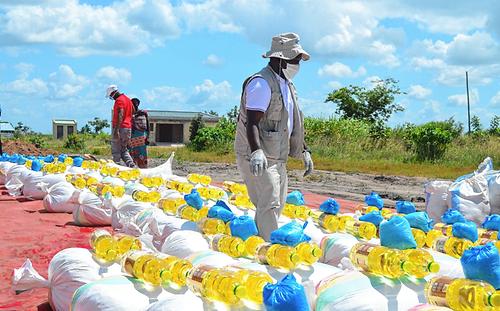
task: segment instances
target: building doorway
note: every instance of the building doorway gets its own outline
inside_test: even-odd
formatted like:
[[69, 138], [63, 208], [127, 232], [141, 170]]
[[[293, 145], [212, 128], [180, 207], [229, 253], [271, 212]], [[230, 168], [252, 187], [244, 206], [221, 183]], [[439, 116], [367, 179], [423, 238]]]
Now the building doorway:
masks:
[[160, 143], [183, 143], [183, 139], [184, 135], [183, 130], [183, 124], [157, 124], [157, 128], [156, 141]]

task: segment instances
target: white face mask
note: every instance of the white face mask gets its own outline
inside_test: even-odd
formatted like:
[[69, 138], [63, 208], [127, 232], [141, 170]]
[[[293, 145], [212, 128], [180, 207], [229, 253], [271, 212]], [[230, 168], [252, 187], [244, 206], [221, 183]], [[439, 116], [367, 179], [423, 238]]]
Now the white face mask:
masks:
[[286, 69], [282, 69], [282, 71], [287, 80], [292, 80], [296, 75], [299, 71], [300, 67], [299, 64], [292, 64], [288, 63]]

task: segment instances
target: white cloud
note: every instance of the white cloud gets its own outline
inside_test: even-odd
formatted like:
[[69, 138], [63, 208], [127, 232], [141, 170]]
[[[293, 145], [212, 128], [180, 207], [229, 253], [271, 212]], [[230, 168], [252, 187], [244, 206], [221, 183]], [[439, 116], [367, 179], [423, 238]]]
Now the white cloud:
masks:
[[445, 67], [445, 63], [442, 59], [438, 58], [415, 57], [414, 57], [411, 61], [411, 65], [417, 70], [422, 69], [437, 69]]
[[395, 46], [390, 44], [386, 44], [379, 41], [374, 41], [371, 45], [369, 49], [371, 55], [373, 59], [372, 62], [378, 65], [387, 66], [385, 67], [392, 68], [397, 67], [401, 64], [398, 58], [395, 54], [396, 50]]
[[132, 79], [132, 75], [128, 69], [124, 68], [116, 68], [112, 66], [106, 66], [99, 69], [96, 74], [96, 77], [102, 81], [107, 84], [115, 84], [119, 85], [128, 83]]
[[432, 90], [424, 87], [421, 85], [411, 85], [409, 89], [408, 96], [412, 97], [418, 100], [422, 100], [426, 98], [432, 94]]
[[349, 66], [339, 62], [334, 63], [325, 65], [318, 70], [318, 74], [321, 76], [328, 76], [340, 78], [357, 77], [365, 75], [366, 71], [365, 67], [361, 66], [354, 72]]
[[85, 77], [81, 75], [76, 74], [70, 66], [64, 64], [59, 66], [58, 71], [54, 72], [49, 75], [49, 85], [52, 92], [52, 96], [59, 99], [78, 96], [77, 95], [89, 84], [89, 80]]
[[21, 79], [25, 79], [29, 77], [29, 76], [33, 71], [35, 67], [33, 64], [25, 63], [19, 63], [14, 66], [15, 68], [19, 73], [19, 78]]
[[342, 87], [342, 84], [338, 81], [332, 81], [328, 82], [328, 87], [334, 89], [338, 89]]
[[[124, 2], [116, 2], [108, 6], [94, 6], [86, 4], [82, 4], [77, 0], [56, 1], [49, 5], [40, 5], [30, 4], [5, 8], [5, 13], [0, 20], [0, 46], [11, 47], [26, 45], [54, 45], [62, 52], [72, 56], [83, 56], [95, 54], [126, 55], [134, 55], [142, 53], [155, 46], [162, 45], [166, 39], [177, 36], [179, 32], [176, 19], [170, 6], [167, 2], [156, 0], [131, 0]], [[144, 17], [139, 22], [136, 17], [139, 12]]]
[[[455, 94], [457, 95], [452, 95], [448, 97], [448, 101], [458, 106], [466, 106], [467, 104], [467, 95], [465, 94]], [[479, 103], [479, 92], [477, 88], [475, 88], [470, 90], [469, 94], [470, 104], [473, 105]]]
[[182, 89], [176, 87], [168, 86], [159, 86], [153, 88], [149, 90], [143, 90], [144, 95], [145, 99], [146, 105], [151, 104], [149, 103], [159, 105], [159, 104], [166, 105], [162, 108], [166, 110], [171, 110], [171, 108], [166, 106], [174, 105], [178, 105], [186, 102], [187, 98]]
[[32, 96], [37, 97], [46, 97], [49, 91], [46, 82], [42, 80], [37, 78], [33, 79], [21, 78], [22, 79], [15, 80], [3, 85], [0, 85], [0, 91], [16, 95]]
[[496, 106], [500, 105], [500, 91], [499, 91], [491, 98], [490, 103], [491, 105]]
[[219, 66], [223, 64], [223, 60], [221, 58], [214, 54], [211, 54], [207, 56], [207, 58], [202, 62], [206, 65], [210, 66], [215, 67]]
[[383, 79], [378, 76], [374, 75], [375, 76], [370, 76], [365, 79], [364, 78], [363, 85], [369, 88], [373, 88], [379, 84], [380, 84]]
[[498, 63], [500, 56], [500, 45], [490, 34], [483, 32], [476, 32], [471, 35], [458, 34], [454, 38], [452, 42], [450, 42], [447, 51], [447, 58], [451, 64], [464, 65], [472, 65]]

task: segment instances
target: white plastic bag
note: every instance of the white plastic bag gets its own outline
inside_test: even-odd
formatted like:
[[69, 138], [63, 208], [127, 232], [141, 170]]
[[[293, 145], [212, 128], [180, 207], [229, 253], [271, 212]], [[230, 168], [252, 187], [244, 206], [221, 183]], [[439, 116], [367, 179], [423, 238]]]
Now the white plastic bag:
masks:
[[49, 212], [56, 213], [72, 213], [74, 209], [78, 207], [78, 204], [71, 202], [73, 195], [76, 190], [74, 186], [67, 182], [63, 181], [54, 185], [46, 190], [47, 194], [44, 198], [43, 201], [44, 208]]
[[203, 300], [190, 291], [186, 291], [184, 294], [174, 295], [161, 300], [155, 303], [150, 305], [145, 311], [155, 311], [178, 310], [201, 311], [205, 310]]
[[150, 203], [146, 203], [135, 201], [131, 197], [127, 196], [129, 200], [124, 200], [116, 207], [112, 209], [112, 220], [111, 224], [115, 230], [122, 231], [131, 221], [134, 216], [144, 210], [154, 208]]
[[450, 204], [450, 208], [457, 209], [463, 214], [465, 218], [474, 222], [479, 225], [484, 221], [485, 217], [489, 215], [491, 210], [489, 200], [488, 184], [484, 174], [478, 174], [471, 177], [452, 184], [449, 189]]
[[448, 196], [448, 190], [452, 182], [448, 181], [432, 181], [425, 184], [426, 204], [426, 211], [430, 218], [437, 222], [441, 222], [441, 217], [445, 212], [448, 208], [447, 200]]
[[133, 278], [124, 276], [114, 276], [94, 281], [82, 286], [76, 290], [71, 303], [71, 310], [74, 311], [133, 311], [139, 311], [147, 309], [152, 304], [167, 299], [175, 294], [167, 292], [160, 287], [153, 288], [146, 287], [145, 283]]
[[5, 186], [11, 196], [18, 196], [22, 195], [22, 189], [27, 178], [31, 176], [42, 176], [42, 172], [35, 172], [30, 170], [23, 165], [14, 165], [7, 171], [6, 176]]
[[91, 192], [86, 190], [80, 192], [78, 191], [75, 192], [78, 199], [78, 205], [73, 212], [73, 217], [75, 224], [82, 226], [92, 226], [111, 225], [111, 209], [110, 209], [103, 205], [101, 199]]
[[202, 234], [197, 232], [191, 231], [175, 231], [165, 239], [164, 243], [161, 248], [161, 252], [184, 259], [197, 252], [208, 250], [209, 246], [207, 241]]
[[153, 242], [156, 248], [160, 250], [166, 238], [174, 232], [181, 230], [185, 231], [189, 230], [191, 231], [200, 232], [198, 227], [196, 223], [194, 222], [178, 218], [174, 216], [170, 216], [163, 213], [155, 215], [155, 218], [152, 218], [148, 225], [149, 229], [148, 230], [153, 236]]
[[61, 251], [54, 256], [50, 262], [48, 269], [48, 280], [46, 280], [37, 273], [33, 268], [28, 258], [21, 268], [15, 269], [12, 281], [12, 288], [16, 291], [23, 291], [35, 288], [45, 287], [49, 287], [49, 302], [55, 311], [65, 311], [69, 310], [73, 294], [79, 287], [83, 285], [99, 279], [104, 275], [115, 275], [120, 274], [121, 268], [119, 264], [114, 264], [107, 267], [99, 265], [93, 258], [92, 254], [89, 250], [81, 248], [70, 248]]
[[341, 233], [328, 234], [322, 241], [320, 245], [323, 252], [320, 262], [337, 267], [339, 266], [343, 258], [348, 258], [351, 250], [353, 246], [359, 242], [355, 237], [349, 234]]
[[66, 182], [65, 174], [55, 174], [43, 175], [33, 174], [26, 177], [23, 183], [22, 192], [25, 197], [30, 198], [36, 200], [41, 200], [46, 196], [48, 188], [49, 188], [58, 183]]
[[10, 168], [16, 164], [9, 162], [0, 162], [0, 185], [4, 185], [6, 181], [6, 179], [7, 173]]
[[500, 172], [497, 171], [493, 173], [489, 173], [487, 176], [488, 184], [489, 197], [491, 210], [491, 214], [500, 214]]

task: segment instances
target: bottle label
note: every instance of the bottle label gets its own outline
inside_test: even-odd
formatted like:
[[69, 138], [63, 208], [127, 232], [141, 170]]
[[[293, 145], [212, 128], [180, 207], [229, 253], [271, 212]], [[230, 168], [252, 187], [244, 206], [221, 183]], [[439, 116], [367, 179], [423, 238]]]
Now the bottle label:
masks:
[[442, 223], [439, 223], [435, 225], [435, 229], [437, 229], [439, 231], [443, 233], [443, 235], [447, 235], [448, 230], [449, 230], [448, 228], [449, 226]]
[[355, 264], [360, 268], [365, 271], [370, 271], [369, 267], [368, 258], [368, 257], [370, 253], [377, 245], [372, 244], [368, 243], [365, 243], [360, 247], [356, 250], [355, 259]]
[[136, 251], [131, 251], [126, 254], [128, 255], [124, 257], [122, 263], [122, 270], [130, 275], [135, 277], [134, 268], [135, 265], [137, 261], [140, 257], [148, 254], [147, 252], [138, 250]]
[[326, 228], [325, 225], [326, 221], [327, 223], [328, 217], [328, 216], [332, 216], [331, 215], [324, 213], [323, 213], [319, 216], [318, 221], [319, 225], [324, 228]]
[[216, 251], [222, 252], [219, 246], [219, 242], [226, 236], [222, 234], [219, 234], [215, 236], [214, 237], [212, 240], [212, 249]]
[[359, 235], [360, 229], [360, 227], [362, 223], [358, 221], [353, 221], [355, 222], [347, 222], [346, 225], [347, 232], [352, 234], [355, 235]]
[[491, 230], [487, 230], [482, 232], [481, 231], [480, 238], [491, 240], [496, 240], [498, 232], [496, 231]]
[[450, 284], [451, 279], [446, 277], [438, 277], [431, 281], [431, 286], [427, 293], [427, 297], [430, 303], [440, 306], [449, 306], [446, 299], [446, 293]]
[[191, 290], [195, 293], [203, 296], [204, 291], [203, 288], [203, 280], [204, 278], [210, 271], [215, 269], [214, 267], [206, 265], [201, 265], [191, 270], [186, 281], [187, 284]]
[[108, 231], [103, 229], [99, 229], [94, 231], [91, 236], [91, 245], [94, 246], [97, 240], [101, 238], [103, 236], [111, 236], [111, 235]]
[[443, 237], [441, 237], [436, 240], [434, 244], [434, 250], [442, 253], [446, 253], [445, 248], [446, 243], [448, 239], [449, 238]]
[[268, 264], [267, 255], [268, 252], [272, 244], [268, 243], [264, 243], [266, 244], [262, 244], [257, 250], [256, 258], [258, 263], [263, 264]]

